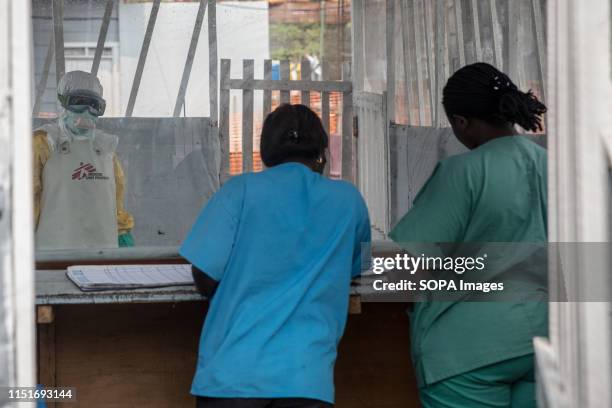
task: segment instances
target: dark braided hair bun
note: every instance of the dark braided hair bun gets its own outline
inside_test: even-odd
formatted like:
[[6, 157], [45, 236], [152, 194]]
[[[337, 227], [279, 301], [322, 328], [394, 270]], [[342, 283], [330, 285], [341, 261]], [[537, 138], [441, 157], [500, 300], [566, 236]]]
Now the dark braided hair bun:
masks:
[[523, 92], [512, 82], [508, 76], [489, 64], [483, 63], [475, 63], [461, 68], [450, 77], [443, 91], [443, 99], [442, 103], [448, 116], [456, 115], [484, 120], [494, 125], [503, 125], [507, 123], [520, 125], [523, 129], [531, 131], [539, 131], [543, 129], [542, 122], [542, 116], [547, 110], [545, 105], [537, 99], [531, 90]]

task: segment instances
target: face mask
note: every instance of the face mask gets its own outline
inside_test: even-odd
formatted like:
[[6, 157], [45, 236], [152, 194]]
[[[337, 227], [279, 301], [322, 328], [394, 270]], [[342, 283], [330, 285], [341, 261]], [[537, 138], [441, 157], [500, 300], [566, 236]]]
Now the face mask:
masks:
[[64, 122], [67, 129], [76, 136], [87, 137], [91, 137], [95, 128], [97, 117], [93, 115], [86, 110], [80, 113], [78, 113], [66, 110], [64, 114]]

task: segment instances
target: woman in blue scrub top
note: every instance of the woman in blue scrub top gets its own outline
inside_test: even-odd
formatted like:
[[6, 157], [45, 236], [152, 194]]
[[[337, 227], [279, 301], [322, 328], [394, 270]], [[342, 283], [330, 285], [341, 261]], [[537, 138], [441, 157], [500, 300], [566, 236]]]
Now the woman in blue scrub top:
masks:
[[208, 408], [307, 408], [330, 407], [334, 402], [333, 372], [338, 345], [346, 323], [351, 278], [359, 276], [361, 268], [361, 244], [370, 242], [370, 227], [367, 209], [359, 191], [349, 183], [331, 180], [323, 176], [328, 138], [318, 117], [307, 106], [283, 104], [268, 116], [262, 128], [260, 153], [267, 170], [232, 177], [207, 203], [181, 248], [180, 254], [193, 264], [194, 279], [199, 289], [211, 300], [200, 340], [199, 355], [191, 393], [197, 397], [197, 406]]
[[518, 244], [532, 248], [543, 247], [547, 239], [546, 151], [528, 138], [516, 134], [515, 123], [530, 131], [541, 131], [545, 106], [530, 92], [521, 92], [505, 74], [488, 64], [478, 63], [464, 67], [451, 76], [443, 91], [443, 105], [455, 135], [470, 151], [441, 161], [430, 178], [415, 199], [414, 205], [391, 232], [392, 239], [410, 252], [429, 243], [477, 243], [483, 247], [495, 248], [493, 243], [516, 243], [507, 246], [511, 252], [497, 253], [502, 261], [513, 261], [514, 269], [500, 269], [525, 276], [527, 268], [536, 271], [534, 279], [525, 283], [524, 289], [505, 301], [479, 302], [417, 302], [411, 314], [411, 347], [423, 408], [470, 408], [535, 407], [534, 361], [532, 338], [547, 335], [546, 265], [529, 263], [540, 258], [531, 256], [536, 253], [528, 249], [524, 260]]

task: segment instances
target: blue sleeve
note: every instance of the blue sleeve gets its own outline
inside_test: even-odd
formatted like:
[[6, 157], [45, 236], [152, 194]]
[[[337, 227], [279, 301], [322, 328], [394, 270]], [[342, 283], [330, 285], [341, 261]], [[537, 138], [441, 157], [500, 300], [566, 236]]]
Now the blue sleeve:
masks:
[[205, 273], [211, 278], [217, 281], [221, 280], [232, 252], [242, 210], [243, 198], [243, 184], [240, 177], [228, 181], [223, 186], [209, 201], [199, 216], [180, 248], [180, 254], [192, 264]]
[[[359, 194], [359, 199], [360, 203], [359, 208], [359, 218], [357, 226], [357, 232], [355, 238], [352, 271], [352, 278], [355, 278], [361, 275], [363, 262], [362, 257], [363, 253], [362, 248], [365, 245], [371, 245], [371, 226], [367, 207], [362, 197]], [[365, 255], [369, 255], [370, 251], [368, 251]]]

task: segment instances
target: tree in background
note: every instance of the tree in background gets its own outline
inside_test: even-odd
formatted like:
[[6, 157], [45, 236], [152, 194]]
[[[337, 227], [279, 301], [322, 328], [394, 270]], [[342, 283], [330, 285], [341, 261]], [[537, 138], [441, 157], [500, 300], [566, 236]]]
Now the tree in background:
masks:
[[308, 55], [320, 56], [320, 24], [301, 24], [279, 23], [270, 24], [271, 58], [280, 60], [285, 59], [292, 61], [299, 61], [304, 57]]

